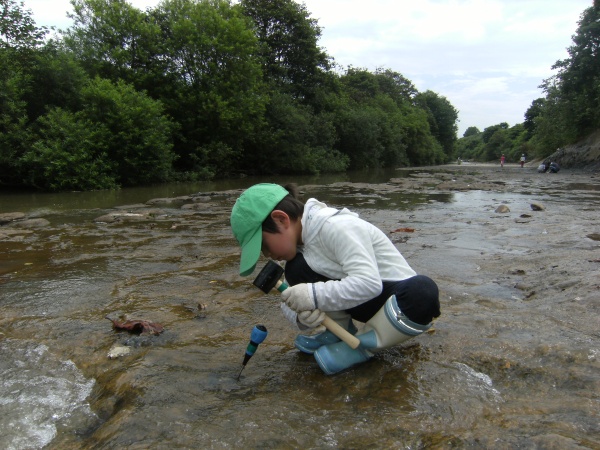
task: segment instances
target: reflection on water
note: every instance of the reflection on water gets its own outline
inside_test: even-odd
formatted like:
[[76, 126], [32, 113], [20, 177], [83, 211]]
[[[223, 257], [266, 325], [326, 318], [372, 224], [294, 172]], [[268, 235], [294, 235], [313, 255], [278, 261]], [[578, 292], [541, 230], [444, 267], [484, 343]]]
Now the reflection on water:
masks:
[[393, 177], [400, 177], [406, 172], [390, 169], [375, 170], [337, 174], [327, 174], [315, 176], [299, 176], [289, 177], [273, 176], [268, 178], [248, 177], [234, 179], [189, 183], [169, 183], [140, 187], [87, 192], [49, 193], [27, 192], [14, 192], [0, 191], [0, 213], [18, 211], [29, 213], [34, 211], [39, 214], [50, 212], [65, 212], [70, 210], [99, 209], [110, 208], [121, 205], [144, 203], [150, 199], [174, 197], [196, 193], [238, 189], [244, 189], [256, 183], [265, 182], [284, 184], [293, 182], [300, 185], [309, 184], [325, 185], [337, 182], [366, 182], [375, 183], [384, 182]]

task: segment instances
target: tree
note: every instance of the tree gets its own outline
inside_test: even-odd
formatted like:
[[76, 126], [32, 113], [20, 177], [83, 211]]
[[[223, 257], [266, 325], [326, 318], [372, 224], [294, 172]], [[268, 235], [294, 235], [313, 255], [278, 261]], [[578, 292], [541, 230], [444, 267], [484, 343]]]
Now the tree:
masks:
[[428, 113], [428, 120], [431, 133], [441, 145], [445, 153], [448, 157], [452, 156], [454, 145], [457, 139], [457, 128], [458, 112], [446, 98], [428, 89], [426, 92], [418, 94], [417, 101]]
[[482, 133], [482, 136], [483, 142], [487, 144], [491, 139], [494, 134], [499, 130], [505, 130], [509, 128], [509, 127], [508, 123], [504, 122], [501, 123], [496, 125], [493, 125], [485, 128]]
[[579, 137], [596, 129], [600, 126], [600, 1], [595, 0], [593, 6], [584, 10], [578, 22], [579, 26], [573, 38], [573, 44], [567, 50], [570, 57], [556, 62], [552, 69], [558, 69], [557, 82], [561, 95], [561, 102], [569, 104], [568, 113], [576, 131]]
[[463, 134], [463, 137], [467, 137], [479, 134], [480, 133], [481, 133], [479, 129], [478, 128], [474, 126], [471, 126], [467, 128]]
[[31, 91], [31, 71], [35, 64], [37, 47], [41, 44], [46, 33], [46, 29], [36, 27], [30, 10], [25, 10], [22, 1], [17, 3], [13, 0], [0, 0], [0, 184], [5, 184], [15, 185], [20, 183], [20, 174], [19, 159], [30, 144], [29, 118], [27, 108], [27, 96]]
[[162, 105], [123, 81], [114, 84], [105, 79], [94, 78], [81, 91], [83, 108], [75, 113], [61, 108], [54, 108], [38, 120], [39, 129], [38, 138], [22, 159], [27, 183], [34, 187], [50, 190], [109, 188], [166, 181], [169, 177], [174, 157], [171, 139], [174, 124], [163, 114]]
[[389, 96], [398, 104], [405, 102], [413, 103], [414, 99], [418, 96], [418, 91], [412, 82], [401, 74], [390, 69], [377, 68], [375, 74], [378, 86], [378, 91]]
[[371, 73], [365, 69], [359, 69], [350, 67], [341, 79], [344, 94], [348, 99], [344, 108], [339, 111], [336, 124], [340, 141], [335, 145], [341, 152], [350, 156], [352, 168], [374, 167], [415, 164], [423, 165], [443, 162], [445, 158], [440, 145], [431, 134], [425, 110], [415, 105], [414, 99], [418, 94], [412, 83], [398, 73], [380, 70], [375, 73]]
[[595, 0], [593, 6], [584, 10], [580, 17], [578, 29], [573, 37], [573, 44], [568, 48], [569, 58], [557, 61], [552, 68], [558, 70], [557, 74], [545, 80], [541, 86], [546, 95], [545, 99], [528, 110], [529, 115], [534, 116], [533, 123], [526, 117], [528, 131], [534, 126], [533, 135], [531, 140], [539, 156], [543, 156], [563, 145], [574, 142], [600, 127], [600, 2]]
[[31, 10], [25, 10], [23, 1], [16, 2], [15, 0], [0, 0], [0, 49], [26, 50], [30, 50], [34, 49], [42, 43], [47, 31], [46, 27], [37, 28], [33, 19]]
[[109, 159], [116, 164], [116, 178], [119, 184], [127, 186], [167, 181], [174, 159], [172, 139], [173, 123], [164, 114], [164, 109], [161, 102], [151, 99], [144, 93], [135, 90], [133, 86], [122, 81], [113, 84], [108, 80], [96, 78], [82, 92], [84, 107], [82, 112], [86, 120], [106, 127], [110, 133], [105, 139]]
[[145, 89], [153, 98], [161, 100], [167, 112], [180, 126], [175, 138], [175, 146], [178, 156], [176, 167], [179, 171], [205, 177], [226, 175], [234, 170], [242, 155], [245, 140], [253, 135], [263, 119], [266, 97], [262, 88], [262, 75], [258, 44], [249, 19], [243, 15], [240, 9], [223, 0], [165, 0], [154, 9], [148, 9], [145, 13], [132, 7], [124, 0], [75, 0], [74, 28], [69, 31], [66, 42], [85, 62], [90, 74], [99, 74], [115, 82], [124, 78], [140, 89]]
[[123, 79], [130, 82], [139, 82], [151, 65], [151, 59], [156, 56], [160, 30], [157, 24], [149, 20], [147, 14], [132, 6], [125, 0], [71, 0], [74, 11], [67, 16], [73, 20], [73, 26], [65, 32], [64, 40], [66, 44], [76, 55], [91, 77], [99, 76], [113, 80]]
[[59, 107], [74, 111], [82, 109], [81, 98], [81, 91], [89, 82], [89, 78], [85, 71], [73, 54], [66, 49], [60, 42], [50, 40], [36, 52], [35, 62], [30, 71], [30, 89], [26, 92], [24, 99], [27, 105], [27, 113], [30, 121], [33, 122], [46, 113], [50, 107]]
[[296, 98], [309, 101], [314, 100], [316, 88], [328, 79], [327, 73], [330, 69], [330, 58], [318, 45], [318, 41], [321, 35], [321, 30], [316, 21], [310, 17], [305, 5], [297, 3], [292, 0], [241, 0], [240, 4], [245, 14], [253, 19], [256, 35], [261, 44], [260, 52], [265, 68], [265, 74], [266, 80], [278, 88], [290, 93]]
[[524, 115], [524, 126], [528, 134], [528, 137], [531, 138], [536, 130], [536, 119], [543, 113], [545, 102], [545, 98], [539, 98], [535, 99], [527, 110]]
[[323, 172], [331, 172], [342, 171], [348, 168], [349, 161], [348, 157], [332, 147], [335, 141], [335, 130], [332, 124], [332, 120], [324, 114], [316, 117], [309, 106], [300, 104], [288, 93], [274, 91], [267, 107], [264, 129], [258, 135], [251, 152], [247, 153], [247, 159], [244, 165], [249, 173], [266, 173], [270, 174], [281, 173], [289, 174], [294, 173], [317, 174]]
[[84, 113], [74, 113], [56, 107], [38, 120], [39, 138], [24, 155], [21, 161], [23, 166], [24, 182], [27, 186], [49, 191], [106, 189], [118, 187], [114, 164], [108, 156], [108, 145], [110, 132], [104, 124], [95, 123], [85, 118]]

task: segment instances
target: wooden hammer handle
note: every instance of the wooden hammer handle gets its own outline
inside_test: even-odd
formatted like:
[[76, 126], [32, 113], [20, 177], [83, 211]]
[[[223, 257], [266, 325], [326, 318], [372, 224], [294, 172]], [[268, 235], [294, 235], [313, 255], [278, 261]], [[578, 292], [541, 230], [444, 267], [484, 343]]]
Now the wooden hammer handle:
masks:
[[[341, 340], [343, 341], [353, 349], [357, 349], [360, 344], [360, 340], [350, 333], [327, 315], [321, 324], [324, 326]], [[274, 287], [281, 292], [288, 288], [287, 284], [279, 280]]]
[[356, 349], [360, 344], [360, 340], [349, 332], [328, 316], [326, 316], [322, 323], [328, 330], [334, 334], [348, 345], [353, 349]]

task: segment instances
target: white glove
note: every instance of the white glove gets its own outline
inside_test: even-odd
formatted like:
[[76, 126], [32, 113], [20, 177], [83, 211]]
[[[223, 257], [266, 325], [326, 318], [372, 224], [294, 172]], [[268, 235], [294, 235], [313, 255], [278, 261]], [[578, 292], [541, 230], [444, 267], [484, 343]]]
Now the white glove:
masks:
[[289, 308], [299, 313], [303, 311], [311, 311], [317, 308], [310, 294], [310, 285], [303, 283], [289, 287], [281, 293], [282, 298]]
[[298, 314], [298, 321], [304, 325], [310, 328], [314, 328], [320, 325], [326, 317], [325, 313], [318, 309], [310, 311], [303, 311]]

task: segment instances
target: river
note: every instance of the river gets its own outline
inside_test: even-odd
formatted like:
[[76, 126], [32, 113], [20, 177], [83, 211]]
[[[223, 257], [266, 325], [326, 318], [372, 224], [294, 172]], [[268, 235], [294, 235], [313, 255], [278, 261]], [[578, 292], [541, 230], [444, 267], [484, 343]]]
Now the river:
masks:
[[[549, 191], [547, 186], [521, 182], [501, 191], [430, 189], [435, 170], [361, 172], [340, 176], [293, 178], [306, 193], [335, 206], [348, 206], [386, 231], [418, 272], [428, 274], [441, 286], [442, 315], [431, 331], [338, 376], [324, 376], [312, 357], [300, 353], [292, 346], [295, 333], [280, 314], [276, 294], [264, 294], [237, 273], [238, 249], [227, 223], [232, 204], [241, 189], [262, 181], [286, 183], [286, 178], [228, 180], [208, 183], [170, 184], [143, 188], [61, 194], [0, 193], [0, 214], [21, 211], [27, 219], [46, 219], [45, 226], [0, 226], [0, 448], [599, 448], [598, 263], [589, 263], [590, 269], [562, 276], [564, 284], [560, 296], [535, 285], [535, 279], [551, 280], [557, 270], [570, 271], [558, 262], [542, 269], [534, 238], [553, 244], [584, 234], [570, 249], [588, 253], [584, 260], [598, 259], [598, 242], [584, 235], [598, 233], [598, 179], [577, 179], [579, 208], [560, 236], [556, 219], [518, 219], [531, 213], [529, 202], [542, 201], [548, 207], [567, 208], [575, 202], [565, 200], [573, 179], [564, 178], [564, 191]], [[160, 336], [113, 331], [110, 319], [141, 319], [163, 324]], [[269, 330], [238, 382], [237, 378], [253, 325], [264, 324]], [[508, 220], [489, 208], [504, 201], [513, 211], [529, 210]], [[565, 292], [580, 299], [570, 317], [563, 316]], [[419, 187], [403, 188], [404, 179], [420, 180]], [[109, 359], [109, 353], [121, 348], [129, 353]], [[395, 232], [409, 226], [414, 232]], [[98, 219], [113, 214], [114, 221]]]

